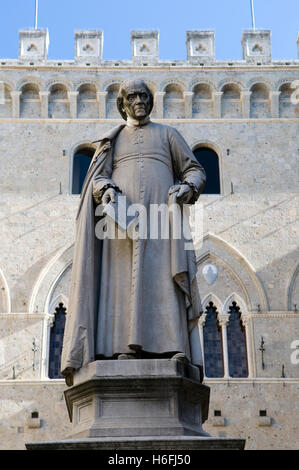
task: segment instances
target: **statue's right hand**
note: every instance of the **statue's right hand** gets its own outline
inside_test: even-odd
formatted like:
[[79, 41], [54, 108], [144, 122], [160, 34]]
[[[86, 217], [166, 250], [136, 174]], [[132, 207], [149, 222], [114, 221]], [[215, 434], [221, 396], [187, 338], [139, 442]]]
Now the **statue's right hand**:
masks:
[[68, 386], [72, 386], [73, 384], [73, 376], [75, 372], [75, 369], [71, 367], [67, 367], [64, 372], [65, 379], [67, 387]]
[[104, 193], [102, 199], [102, 203], [105, 205], [109, 203], [111, 201], [113, 204], [115, 201], [116, 193], [115, 189], [110, 187]]

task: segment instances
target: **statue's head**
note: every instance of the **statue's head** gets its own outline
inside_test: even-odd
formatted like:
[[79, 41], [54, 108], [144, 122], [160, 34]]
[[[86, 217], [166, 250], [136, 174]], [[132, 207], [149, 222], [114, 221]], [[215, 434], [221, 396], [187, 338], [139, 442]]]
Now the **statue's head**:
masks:
[[117, 107], [123, 119], [127, 120], [128, 116], [141, 121], [151, 113], [153, 106], [153, 96], [151, 92], [144, 81], [139, 79], [129, 80], [122, 83], [120, 87], [117, 99]]

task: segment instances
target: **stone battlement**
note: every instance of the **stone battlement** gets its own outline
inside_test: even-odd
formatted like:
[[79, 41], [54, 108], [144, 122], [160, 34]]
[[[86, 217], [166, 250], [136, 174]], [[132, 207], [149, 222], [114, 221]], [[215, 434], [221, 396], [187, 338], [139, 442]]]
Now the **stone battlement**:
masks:
[[[97, 30], [75, 30], [74, 35], [74, 60], [47, 60], [49, 44], [49, 34], [47, 29], [28, 29], [19, 31], [19, 46], [18, 59], [0, 59], [0, 66], [37, 66], [44, 65], [56, 67], [66, 66], [89, 67], [96, 66], [119, 67], [124, 66], [159, 67], [163, 66], [172, 67], [189, 67], [196, 66], [201, 67], [264, 66], [299, 65], [299, 59], [284, 60], [272, 60], [271, 37], [271, 30], [243, 30], [241, 41], [242, 51], [242, 60], [217, 61], [215, 57], [215, 32], [208, 30], [186, 32], [186, 60], [159, 60], [159, 31], [131, 31], [130, 39], [131, 45], [131, 60], [103, 60], [103, 31]], [[299, 58], [299, 32], [297, 38], [298, 54]]]

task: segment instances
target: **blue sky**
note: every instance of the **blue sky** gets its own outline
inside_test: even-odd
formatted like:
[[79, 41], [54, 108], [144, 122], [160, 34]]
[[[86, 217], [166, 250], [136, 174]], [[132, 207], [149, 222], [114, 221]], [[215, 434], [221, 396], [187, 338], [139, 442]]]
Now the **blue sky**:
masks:
[[[104, 42], [103, 59], [129, 59], [131, 55], [130, 46], [130, 31], [134, 29], [154, 29], [160, 32], [159, 59], [186, 59], [185, 34], [187, 30], [206, 29], [215, 30], [216, 59], [241, 59], [241, 35], [243, 30], [251, 28], [250, 0], [151, 0], [147, 2], [139, 0], [39, 0], [39, 10], [38, 27], [48, 28], [50, 37], [49, 59], [72, 59], [74, 55], [74, 29], [99, 29], [104, 31]], [[296, 39], [299, 28], [299, 0], [255, 0], [256, 29], [272, 29], [272, 53], [274, 59], [297, 59]], [[35, 0], [0, 0], [0, 58], [16, 58], [18, 54], [18, 29], [34, 28], [34, 8]]]

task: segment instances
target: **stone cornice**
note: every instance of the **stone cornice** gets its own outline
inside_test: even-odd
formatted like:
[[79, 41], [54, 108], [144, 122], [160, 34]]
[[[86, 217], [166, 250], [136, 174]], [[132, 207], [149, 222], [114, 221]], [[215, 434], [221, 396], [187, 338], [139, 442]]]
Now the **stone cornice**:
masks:
[[155, 70], [153, 71], [173, 70], [177, 69], [181, 71], [188, 70], [188, 71], [193, 70], [197, 71], [202, 70], [209, 71], [218, 70], [249, 71], [269, 71], [282, 70], [286, 72], [288, 69], [293, 70], [299, 69], [299, 60], [287, 61], [279, 61], [276, 63], [258, 65], [254, 64], [250, 65], [246, 63], [236, 61], [232, 62], [224, 62], [200, 65], [189, 64], [186, 62], [158, 62], [156, 65], [150, 64], [146, 66], [130, 63], [124, 63], [118, 62], [97, 64], [96, 65], [92, 64], [89, 66], [61, 61], [61, 66], [56, 61], [52, 65], [51, 63], [28, 65], [30, 64], [21, 64], [16, 61], [2, 60], [0, 63], [0, 70], [27, 70], [31, 72], [35, 70], [52, 71], [70, 70], [71, 71], [94, 71], [98, 72], [103, 71], [114, 71], [118, 69], [131, 71], [132, 70], [140, 71]]

